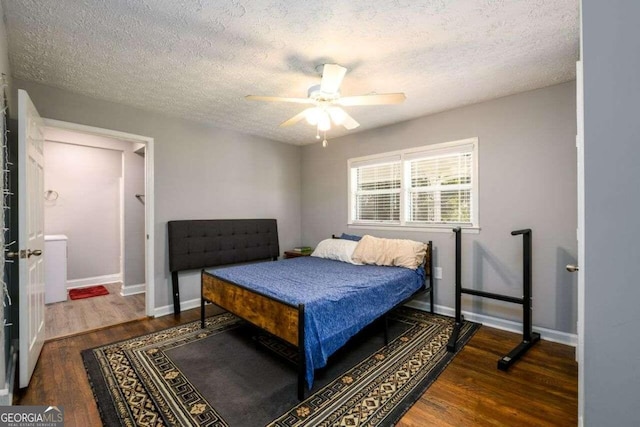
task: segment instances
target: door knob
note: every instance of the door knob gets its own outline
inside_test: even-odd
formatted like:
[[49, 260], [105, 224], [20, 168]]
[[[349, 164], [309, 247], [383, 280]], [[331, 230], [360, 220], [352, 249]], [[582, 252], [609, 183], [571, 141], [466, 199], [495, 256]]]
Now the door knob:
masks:
[[38, 249], [31, 251], [33, 250], [29, 249], [27, 251], [27, 257], [36, 256], [38, 256], [42, 255], [42, 250], [38, 250]]
[[12, 258], [22, 258], [22, 259], [31, 257], [32, 256], [41, 256], [43, 251], [38, 249], [34, 250], [29, 249], [27, 250], [21, 250], [18, 252], [10, 252], [6, 253], [6, 257], [11, 259]]
[[566, 264], [566, 270], [570, 272], [575, 272], [579, 270], [579, 267], [575, 265], [568, 264], [567, 266]]

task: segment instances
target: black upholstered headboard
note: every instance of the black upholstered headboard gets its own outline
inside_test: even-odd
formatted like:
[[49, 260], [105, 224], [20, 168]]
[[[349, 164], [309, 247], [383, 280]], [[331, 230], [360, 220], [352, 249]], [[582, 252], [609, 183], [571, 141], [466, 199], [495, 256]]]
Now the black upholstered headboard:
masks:
[[279, 248], [277, 224], [276, 219], [221, 219], [219, 220], [177, 220], [168, 222], [169, 252], [169, 269], [172, 273], [174, 297], [174, 312], [180, 313], [179, 303], [178, 271], [199, 269], [217, 266], [279, 258]]
[[224, 220], [181, 220], [168, 222], [169, 248], [169, 271], [180, 271], [275, 258], [279, 257], [279, 248], [277, 228], [277, 223], [275, 219], [228, 219]]

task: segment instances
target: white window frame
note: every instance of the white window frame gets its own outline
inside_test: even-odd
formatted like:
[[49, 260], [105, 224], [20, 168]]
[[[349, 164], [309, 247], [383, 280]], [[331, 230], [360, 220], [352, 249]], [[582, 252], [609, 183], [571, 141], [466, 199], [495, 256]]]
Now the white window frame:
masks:
[[[476, 233], [480, 231], [478, 201], [479, 186], [478, 173], [478, 137], [460, 140], [389, 152], [349, 159], [347, 163], [348, 189], [348, 228], [359, 229], [418, 231], [450, 232], [453, 227], [460, 226], [464, 232]], [[456, 223], [447, 223], [441, 224], [414, 222], [408, 220], [410, 184], [410, 173], [409, 161], [421, 157], [422, 153], [426, 157], [445, 152], [455, 152], [457, 148], [464, 152], [471, 151], [472, 155], [471, 223], [460, 224]], [[371, 221], [355, 220], [355, 174], [356, 168], [370, 165], [387, 163], [393, 161], [400, 161], [401, 169], [400, 215], [400, 221]]]

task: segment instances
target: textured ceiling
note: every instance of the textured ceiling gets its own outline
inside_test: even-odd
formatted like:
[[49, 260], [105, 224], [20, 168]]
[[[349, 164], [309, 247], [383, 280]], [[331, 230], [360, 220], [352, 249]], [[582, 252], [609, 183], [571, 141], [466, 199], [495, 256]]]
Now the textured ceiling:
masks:
[[[278, 128], [278, 124], [302, 110], [302, 105], [245, 101], [245, 94], [305, 97], [309, 87], [320, 82], [316, 65], [335, 62], [349, 69], [340, 90], [346, 96], [377, 92], [406, 92], [407, 100], [402, 105], [347, 107], [348, 112], [361, 124], [360, 131], [498, 97], [573, 80], [579, 47], [579, 21], [578, 0], [313, 0], [4, 0], [12, 73], [17, 78], [34, 81], [94, 97], [200, 121], [293, 144], [315, 143], [315, 128], [303, 121], [290, 128]], [[330, 130], [327, 138], [335, 138], [348, 132], [341, 127]]]

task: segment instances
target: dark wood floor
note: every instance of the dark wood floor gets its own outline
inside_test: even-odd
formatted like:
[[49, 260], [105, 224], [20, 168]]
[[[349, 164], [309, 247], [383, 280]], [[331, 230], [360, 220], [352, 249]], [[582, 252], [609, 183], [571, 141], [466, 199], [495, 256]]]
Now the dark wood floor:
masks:
[[521, 336], [492, 328], [482, 327], [422, 397], [404, 416], [398, 426], [405, 427], [420, 427], [432, 425], [445, 426], [546, 426], [577, 426], [577, 375], [574, 348], [556, 343], [541, 341], [537, 344], [507, 372], [497, 370], [497, 361], [519, 343]]
[[[518, 335], [483, 326], [468, 344], [414, 406], [407, 412], [398, 425], [403, 427], [492, 425], [497, 426], [534, 426], [538, 425], [577, 426], [577, 368], [572, 347], [544, 341], [539, 343], [507, 373], [496, 370], [496, 360], [518, 343]], [[29, 387], [15, 396], [15, 403], [23, 405], [62, 405], [65, 411], [65, 426], [96, 426], [101, 424], [97, 408], [84, 369], [80, 354], [81, 350], [140, 335], [197, 319], [199, 315], [197, 309], [184, 312], [178, 319], [170, 316], [133, 322], [46, 343]], [[207, 307], [213, 314], [214, 306]]]

